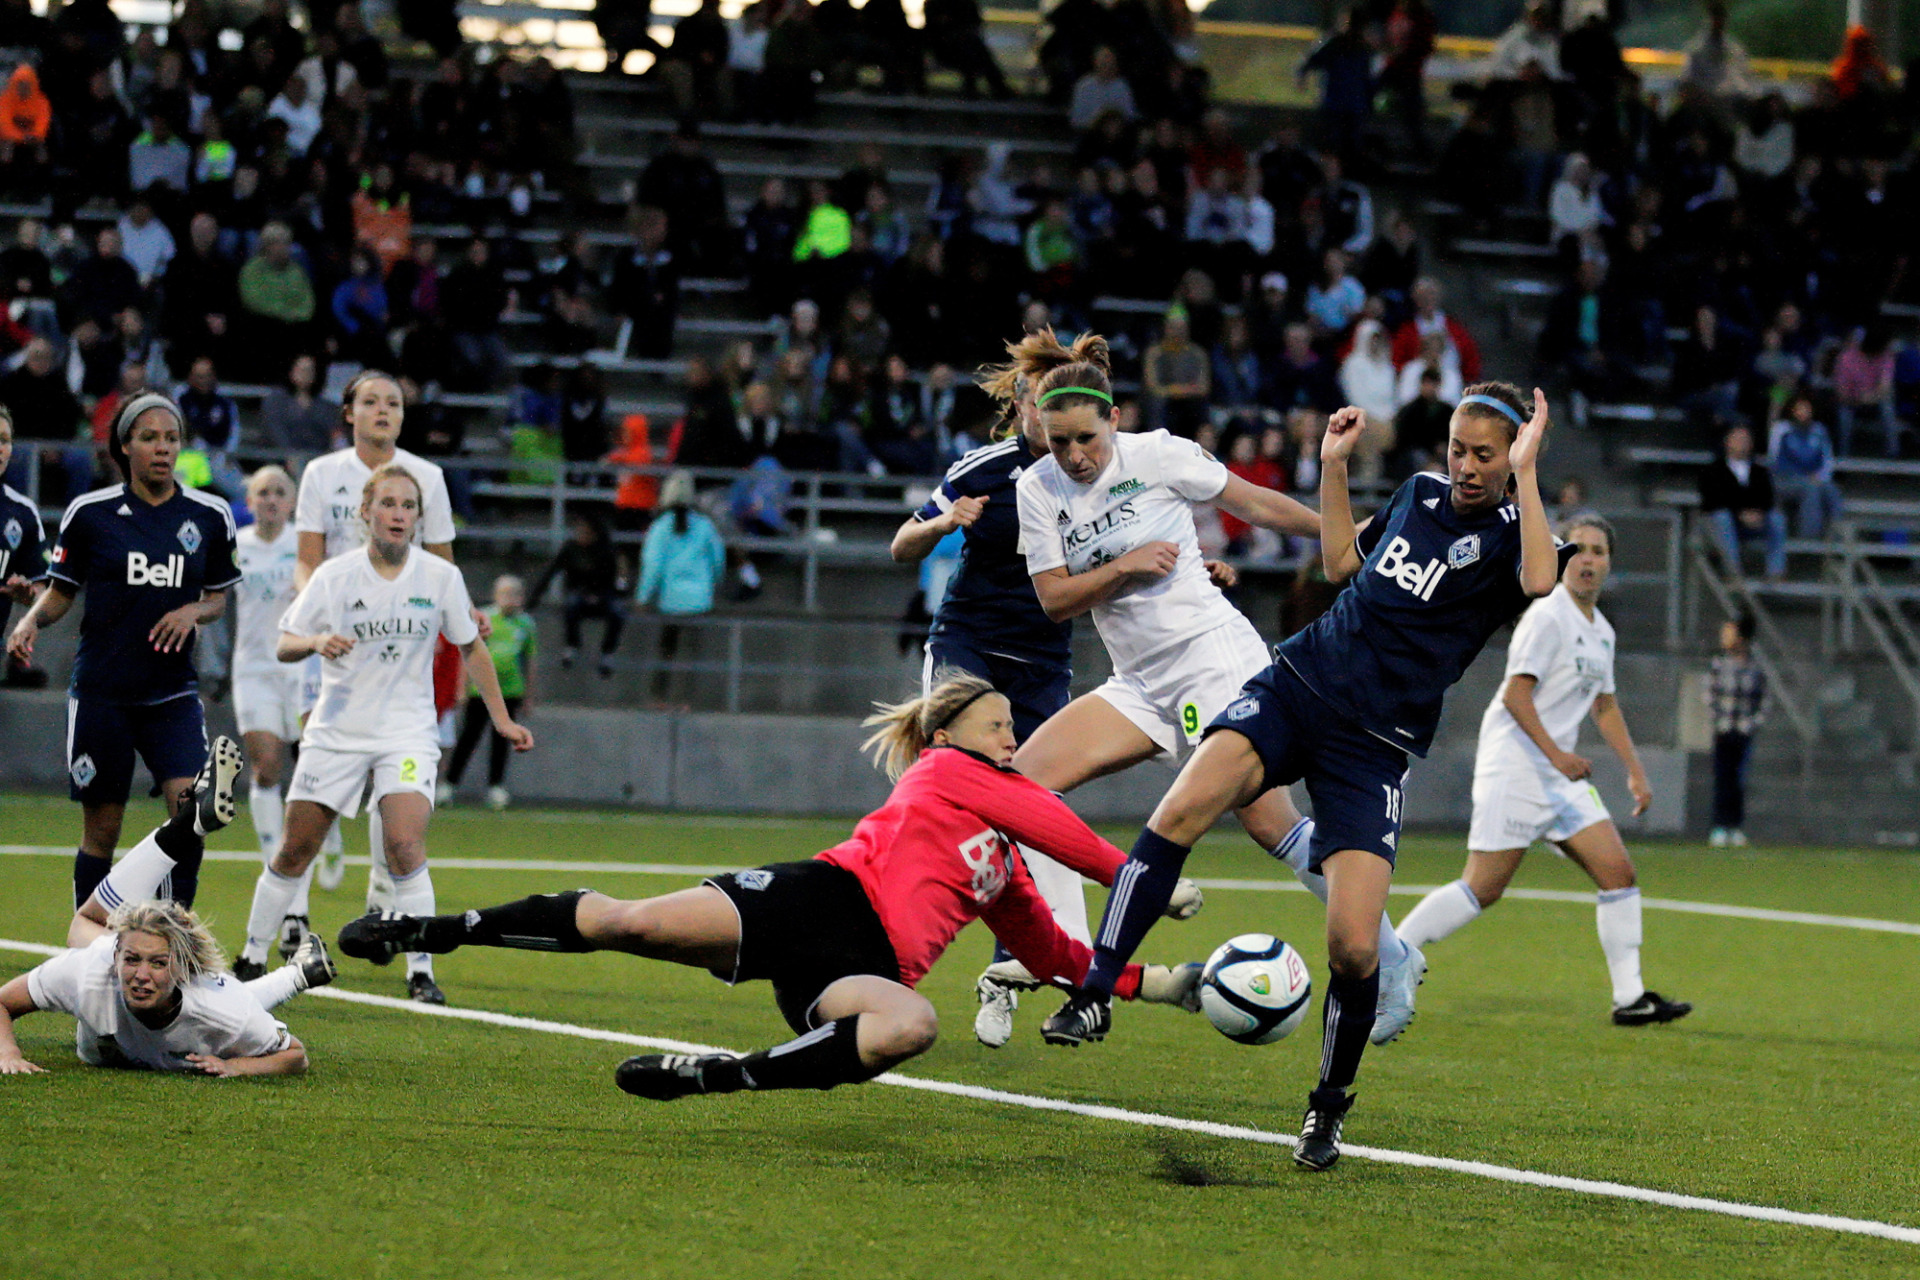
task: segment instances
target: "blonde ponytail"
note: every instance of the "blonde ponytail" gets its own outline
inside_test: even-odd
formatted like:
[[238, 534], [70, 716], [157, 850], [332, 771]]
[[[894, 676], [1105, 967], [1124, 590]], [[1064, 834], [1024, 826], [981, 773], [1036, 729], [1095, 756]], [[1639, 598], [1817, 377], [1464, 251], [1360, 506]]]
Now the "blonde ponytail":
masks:
[[940, 674], [940, 682], [925, 696], [894, 704], [875, 703], [875, 713], [862, 721], [862, 726], [876, 729], [862, 744], [862, 750], [873, 755], [876, 765], [896, 782], [931, 743], [933, 733], [948, 726], [966, 706], [994, 690], [992, 683], [976, 675], [949, 672]]

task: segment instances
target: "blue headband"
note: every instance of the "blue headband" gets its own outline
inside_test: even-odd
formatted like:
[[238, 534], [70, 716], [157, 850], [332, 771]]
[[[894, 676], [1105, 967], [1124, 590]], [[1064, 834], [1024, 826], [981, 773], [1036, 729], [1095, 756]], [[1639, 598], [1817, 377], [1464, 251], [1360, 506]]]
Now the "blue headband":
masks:
[[1478, 405], [1492, 408], [1514, 423], [1516, 427], [1524, 427], [1524, 421], [1518, 412], [1505, 402], [1487, 395], [1475, 394], [1464, 396], [1458, 404], [1462, 407], [1469, 405]]

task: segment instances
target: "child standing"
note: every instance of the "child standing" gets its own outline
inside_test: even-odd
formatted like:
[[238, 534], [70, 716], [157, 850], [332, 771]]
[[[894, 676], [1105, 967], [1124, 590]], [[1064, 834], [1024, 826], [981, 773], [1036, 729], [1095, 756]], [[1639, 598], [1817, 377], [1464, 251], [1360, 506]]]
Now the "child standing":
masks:
[[1756, 623], [1750, 614], [1723, 622], [1720, 634], [1721, 653], [1713, 659], [1707, 695], [1714, 725], [1714, 783], [1711, 843], [1712, 847], [1745, 846], [1748, 841], [1743, 829], [1745, 774], [1754, 732], [1764, 719], [1767, 693], [1765, 677], [1750, 651]]
[[[510, 717], [517, 720], [532, 694], [537, 648], [537, 624], [526, 608], [526, 590], [520, 578], [503, 574], [493, 585], [493, 606], [484, 611], [493, 626], [486, 642]], [[472, 696], [478, 688], [470, 682], [462, 725], [449, 768], [439, 788], [438, 803], [450, 804], [465, 768], [482, 735], [492, 727], [485, 704]], [[487, 801], [491, 810], [504, 810], [512, 799], [503, 784], [511, 743], [494, 731], [490, 743]]]

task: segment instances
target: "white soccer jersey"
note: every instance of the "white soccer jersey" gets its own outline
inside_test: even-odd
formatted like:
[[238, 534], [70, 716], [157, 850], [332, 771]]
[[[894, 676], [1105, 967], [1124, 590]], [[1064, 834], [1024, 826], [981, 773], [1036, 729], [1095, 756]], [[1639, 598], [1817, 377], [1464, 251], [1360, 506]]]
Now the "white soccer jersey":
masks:
[[[326, 560], [366, 543], [366, 529], [359, 513], [365, 484], [372, 472], [351, 446], [310, 460], [300, 478], [294, 525], [296, 532], [324, 534]], [[422, 486], [422, 508], [415, 535], [416, 544], [450, 544], [457, 536], [443, 471], [435, 464], [406, 450], [396, 450], [393, 462], [405, 468]]]
[[365, 552], [325, 561], [285, 615], [280, 629], [303, 637], [333, 632], [353, 638], [356, 646], [342, 658], [323, 660], [319, 698], [305, 725], [301, 745], [347, 752], [381, 753], [413, 748], [438, 750], [437, 717], [433, 699], [432, 666], [436, 637], [443, 634], [456, 646], [465, 647], [478, 636], [469, 595], [458, 569], [436, 556], [413, 549], [393, 580], [382, 578]]
[[[1545, 730], [1562, 751], [1573, 751], [1582, 724], [1598, 695], [1614, 693], [1614, 630], [1597, 608], [1590, 621], [1574, 601], [1563, 583], [1546, 596], [1530, 606], [1517, 626], [1507, 655], [1506, 678], [1529, 674], [1538, 680], [1532, 698]], [[1501, 694], [1496, 694], [1483, 716], [1476, 765], [1477, 770], [1509, 762], [1544, 763], [1544, 755], [1505, 708]]]
[[1230, 477], [1225, 466], [1194, 443], [1161, 430], [1143, 434], [1116, 433], [1110, 465], [1090, 484], [1075, 483], [1050, 456], [1029, 467], [1016, 484], [1021, 550], [1031, 576], [1064, 566], [1076, 575], [1104, 565], [1149, 542], [1166, 541], [1180, 548], [1176, 568], [1164, 578], [1129, 588], [1092, 609], [1092, 616], [1116, 670], [1130, 671], [1166, 648], [1241, 617], [1209, 579], [1197, 541], [1192, 505], [1217, 499]]
[[293, 576], [297, 558], [297, 533], [290, 524], [271, 542], [263, 541], [256, 526], [245, 527], [236, 535], [237, 555], [243, 578], [235, 590], [233, 673], [236, 679], [251, 676], [282, 678], [294, 669], [279, 663], [275, 656], [282, 617], [294, 598]]
[[290, 1047], [288, 1032], [232, 974], [206, 975], [182, 985], [180, 1011], [166, 1027], [150, 1028], [127, 1009], [116, 973], [116, 936], [105, 935], [84, 948], [71, 949], [39, 965], [28, 974], [28, 993], [37, 1009], [67, 1013], [77, 1018], [76, 1051], [82, 1060], [94, 1066], [135, 1066], [164, 1071], [197, 1071], [186, 1059], [190, 1053], [224, 1058], [265, 1056]]

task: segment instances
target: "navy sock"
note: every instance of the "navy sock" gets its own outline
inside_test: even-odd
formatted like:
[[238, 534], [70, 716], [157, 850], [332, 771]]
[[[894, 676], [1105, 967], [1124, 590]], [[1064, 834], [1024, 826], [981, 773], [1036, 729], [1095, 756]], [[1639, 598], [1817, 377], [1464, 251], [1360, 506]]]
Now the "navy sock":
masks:
[[1093, 961], [1083, 987], [1088, 991], [1110, 998], [1119, 977], [1153, 923], [1165, 912], [1190, 850], [1144, 828], [1124, 865], [1116, 875], [1095, 941]]
[[196, 805], [189, 796], [182, 804], [178, 813], [154, 832], [155, 843], [176, 864], [169, 874], [171, 898], [190, 910], [197, 895], [197, 883], [205, 848], [205, 838], [195, 830]]
[[73, 880], [76, 910], [85, 905], [86, 901], [111, 870], [111, 859], [94, 856], [82, 850], [77, 850], [73, 870]]
[[1364, 979], [1343, 978], [1337, 975], [1330, 976], [1326, 993], [1322, 1059], [1319, 1089], [1345, 1091], [1353, 1084], [1374, 1023], [1379, 989], [1379, 973], [1377, 965], [1374, 972]]
[[468, 945], [578, 953], [595, 949], [580, 934], [575, 921], [578, 902], [588, 891], [583, 889], [556, 894], [536, 895], [499, 906], [451, 915], [436, 916], [422, 922], [421, 935], [424, 951], [440, 954]]
[[837, 1020], [782, 1045], [739, 1059], [710, 1064], [702, 1074], [708, 1092], [729, 1092], [739, 1090], [811, 1089], [828, 1090], [843, 1084], [865, 1082], [882, 1072], [866, 1065], [860, 1058], [857, 1041], [859, 1018], [857, 1014]]
[[1011, 953], [1003, 943], [997, 939], [990, 963], [997, 965], [1013, 958]]

